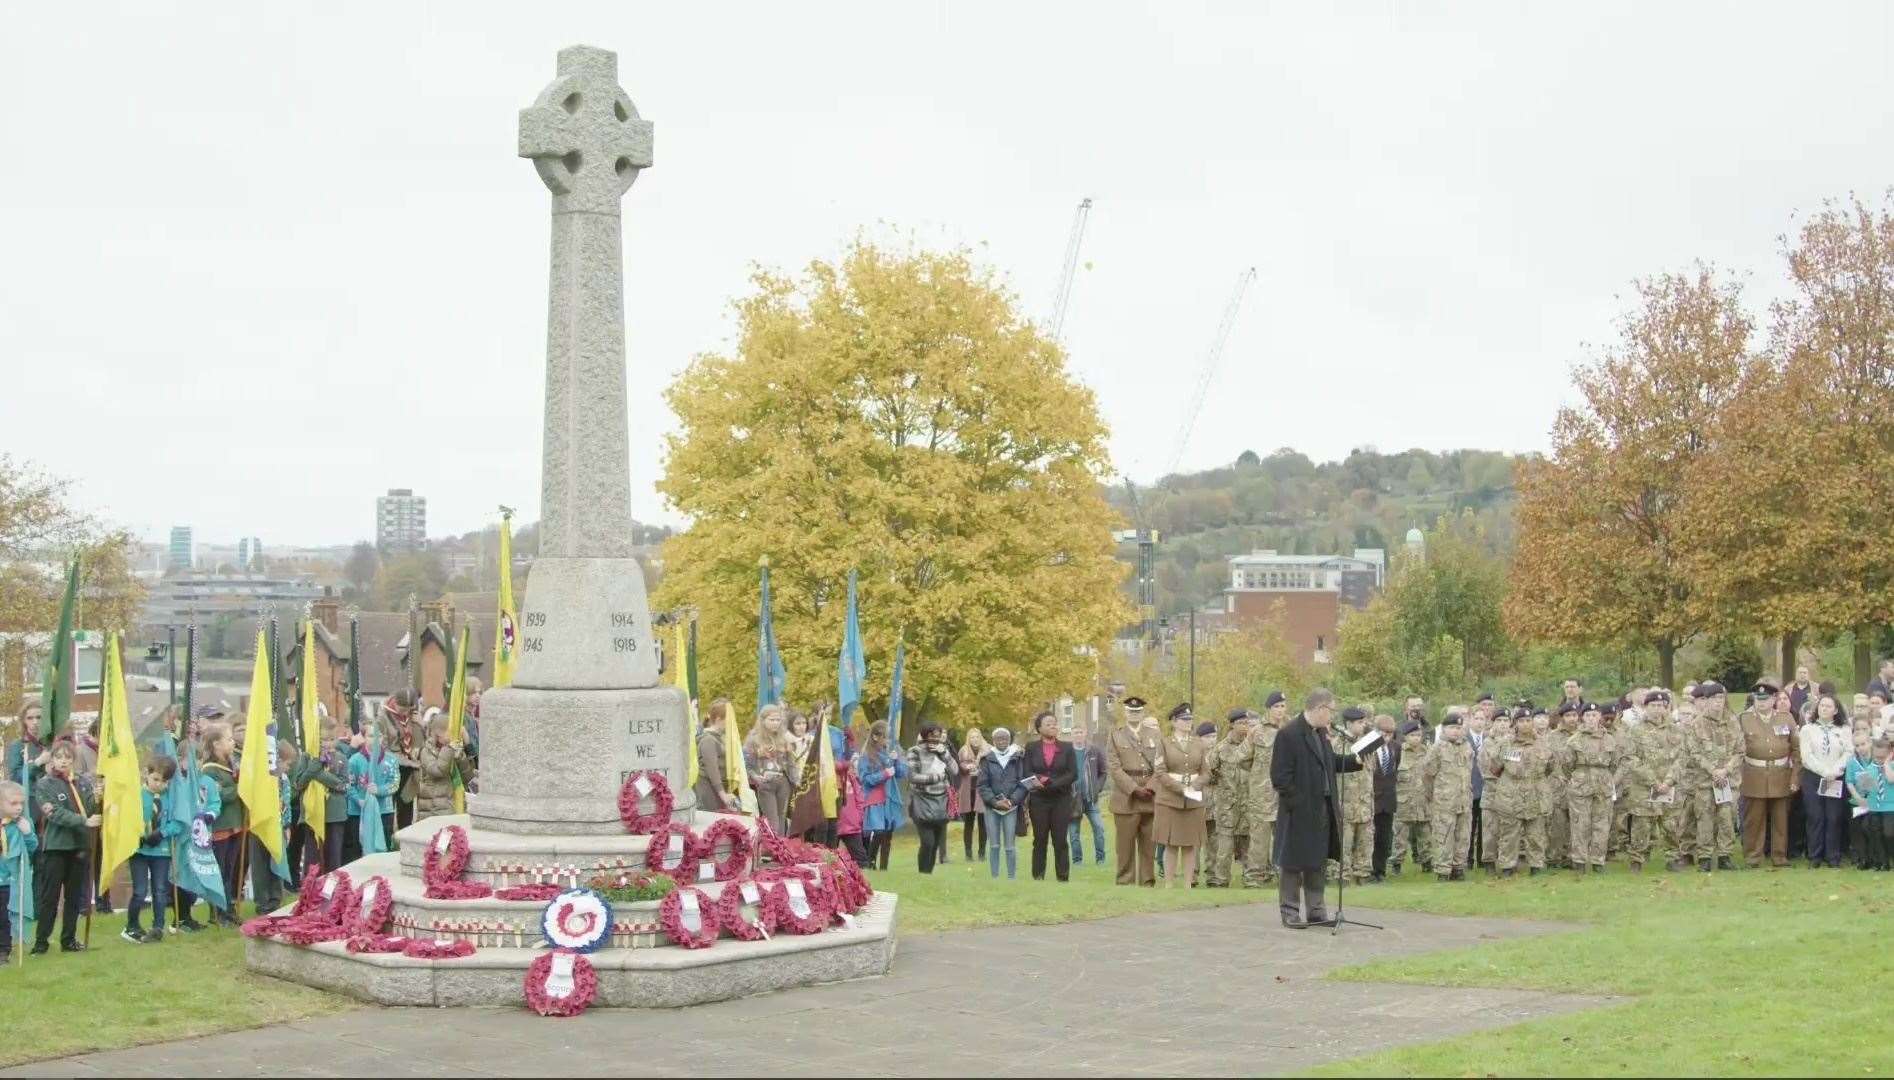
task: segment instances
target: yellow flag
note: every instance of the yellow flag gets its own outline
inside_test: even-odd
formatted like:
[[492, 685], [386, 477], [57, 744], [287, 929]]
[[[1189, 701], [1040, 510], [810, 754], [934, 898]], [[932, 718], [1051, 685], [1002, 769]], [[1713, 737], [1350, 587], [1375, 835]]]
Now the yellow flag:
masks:
[[503, 514], [499, 535], [499, 576], [498, 613], [490, 688], [495, 689], [510, 686], [514, 676], [516, 637], [518, 614], [514, 603], [510, 565], [511, 561], [510, 514]]
[[687, 695], [689, 735], [687, 783], [694, 786], [701, 774], [697, 746], [698, 722], [695, 699], [690, 698], [687, 622], [680, 620], [674, 623], [671, 672], [673, 684]]
[[822, 722], [817, 732], [819, 772], [818, 778], [819, 792], [824, 818], [835, 819], [838, 815], [840, 795], [836, 772], [828, 710], [824, 708]]
[[745, 759], [742, 750], [743, 739], [739, 721], [733, 706], [726, 706], [725, 739], [724, 745], [726, 782], [739, 803], [742, 812], [754, 815], [757, 811], [755, 792], [750, 786]]
[[[300, 723], [303, 752], [313, 760], [320, 758], [324, 743], [318, 708], [320, 695], [316, 675], [314, 622], [307, 621], [304, 628], [301, 671], [299, 682], [302, 697]], [[320, 782], [311, 781], [306, 785], [302, 800], [303, 818], [319, 844], [325, 839], [328, 792]]]
[[[451, 747], [464, 744], [464, 718], [467, 706], [466, 665], [468, 646], [468, 628], [463, 625], [459, 636], [453, 677], [451, 685], [448, 714], [448, 742]], [[453, 813], [466, 814], [465, 789], [464, 782], [456, 762], [453, 777]]]
[[285, 847], [282, 827], [282, 805], [276, 773], [278, 767], [275, 736], [272, 727], [271, 681], [268, 666], [269, 649], [265, 632], [258, 630], [256, 656], [246, 726], [246, 734], [238, 780], [238, 793], [247, 811], [248, 830], [272, 857], [273, 868], [286, 877]]
[[120, 635], [114, 631], [107, 639], [107, 667], [101, 708], [99, 770], [104, 780], [101, 835], [100, 883], [109, 883], [115, 871], [135, 854], [145, 830], [142, 779], [129, 713], [122, 668]]

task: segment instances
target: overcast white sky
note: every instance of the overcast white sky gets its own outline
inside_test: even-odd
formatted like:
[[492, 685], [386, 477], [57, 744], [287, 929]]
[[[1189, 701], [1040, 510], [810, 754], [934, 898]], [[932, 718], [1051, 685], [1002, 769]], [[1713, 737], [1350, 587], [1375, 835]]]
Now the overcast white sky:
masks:
[[503, 501], [536, 518], [549, 196], [515, 148], [516, 114], [553, 75], [556, 49], [580, 41], [619, 51], [622, 84], [655, 128], [655, 160], [624, 201], [634, 514], [672, 521], [653, 488], [668, 414], [659, 391], [694, 353], [726, 346], [751, 263], [797, 267], [878, 222], [934, 245], [973, 244], [1006, 275], [1030, 311], [1048, 310], [1075, 202], [1097, 200], [1066, 330], [1076, 372], [1099, 391], [1117, 463], [1140, 480], [1156, 476], [1176, 452], [1184, 404], [1238, 270], [1259, 269], [1183, 464], [1192, 469], [1288, 444], [1323, 459], [1357, 446], [1539, 450], [1584, 342], [1606, 339], [1628, 280], [1702, 257], [1748, 273], [1757, 305], [1781, 289], [1777, 236], [1824, 197], [1894, 184], [1888, 4], [1842, 4], [1276, 5], [975, 3], [932, 4], [33, 4], [8, 9], [0, 49], [0, 447], [76, 480], [80, 502], [154, 540], [172, 523], [194, 523], [201, 542], [340, 543], [371, 535], [373, 495], [397, 485], [428, 495], [434, 534], [479, 528]]

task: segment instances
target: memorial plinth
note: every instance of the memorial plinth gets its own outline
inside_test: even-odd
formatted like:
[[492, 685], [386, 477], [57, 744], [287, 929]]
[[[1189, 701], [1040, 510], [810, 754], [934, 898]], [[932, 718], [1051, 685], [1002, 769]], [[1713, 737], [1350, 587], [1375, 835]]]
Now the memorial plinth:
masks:
[[[520, 1004], [524, 971], [542, 948], [528, 939], [542, 903], [428, 898], [422, 884], [422, 851], [447, 824], [468, 828], [468, 880], [504, 886], [509, 876], [565, 870], [573, 883], [644, 858], [646, 837], [627, 835], [617, 800], [632, 772], [661, 772], [673, 793], [672, 821], [701, 831], [723, 816], [696, 808], [688, 773], [689, 705], [682, 690], [661, 685], [642, 570], [632, 557], [620, 200], [652, 158], [652, 130], [617, 83], [616, 55], [579, 45], [559, 52], [557, 76], [519, 116], [519, 155], [530, 159], [551, 195], [551, 235], [539, 556], [532, 568], [518, 626], [518, 665], [513, 685], [483, 695], [478, 792], [468, 795], [468, 816], [429, 818], [398, 833], [396, 851], [367, 857], [345, 868], [357, 883], [376, 874], [388, 878], [393, 896], [392, 931], [399, 936], [470, 941], [476, 954], [448, 961], [349, 951], [338, 941], [299, 946], [264, 937], [250, 939], [245, 956], [251, 969], [388, 1004]], [[754, 942], [721, 939], [706, 949], [675, 948], [648, 923], [651, 905], [627, 905], [624, 941], [592, 955], [605, 1005], [684, 1005], [809, 983], [883, 974], [893, 959], [895, 896], [877, 893], [849, 926]], [[713, 898], [723, 886], [704, 883]]]

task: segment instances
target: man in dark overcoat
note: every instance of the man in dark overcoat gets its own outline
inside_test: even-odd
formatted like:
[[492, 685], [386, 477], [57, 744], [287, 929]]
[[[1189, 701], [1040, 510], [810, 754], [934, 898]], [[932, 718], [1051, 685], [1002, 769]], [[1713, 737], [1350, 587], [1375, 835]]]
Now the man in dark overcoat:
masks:
[[1335, 752], [1328, 743], [1335, 695], [1319, 687], [1307, 696], [1304, 710], [1275, 735], [1270, 778], [1280, 797], [1276, 834], [1276, 861], [1280, 869], [1279, 903], [1284, 926], [1294, 928], [1334, 925], [1326, 911], [1324, 871], [1327, 860], [1342, 857], [1335, 775], [1339, 771], [1358, 771], [1363, 767], [1356, 757]]

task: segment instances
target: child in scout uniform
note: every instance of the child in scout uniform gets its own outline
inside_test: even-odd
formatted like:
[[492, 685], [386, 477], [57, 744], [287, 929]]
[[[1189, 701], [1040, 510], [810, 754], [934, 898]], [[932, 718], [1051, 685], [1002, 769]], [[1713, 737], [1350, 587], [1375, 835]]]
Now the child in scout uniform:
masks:
[[1891, 746], [1889, 737], [1885, 735], [1871, 740], [1870, 762], [1864, 767], [1849, 763], [1848, 786], [1860, 799], [1867, 812], [1858, 819], [1862, 822], [1862, 835], [1867, 853], [1865, 869], [1888, 871], [1894, 864], [1894, 778], [1889, 777]]
[[13, 945], [14, 917], [13, 889], [20, 886], [22, 871], [38, 848], [38, 836], [34, 829], [31, 816], [26, 813], [26, 791], [19, 783], [0, 779], [0, 965], [9, 964]]
[[1433, 869], [1439, 881], [1464, 881], [1471, 828], [1472, 789], [1471, 785], [1472, 749], [1467, 741], [1462, 715], [1450, 709], [1441, 722], [1439, 739], [1429, 751], [1423, 770], [1423, 781], [1431, 790], [1430, 812], [1432, 832]]
[[[171, 892], [169, 876], [171, 846], [173, 839], [183, 833], [183, 825], [165, 812], [165, 795], [177, 771], [176, 761], [168, 757], [156, 755], [144, 765], [141, 799], [143, 829], [139, 846], [130, 859], [131, 894], [127, 909], [127, 921], [121, 937], [133, 943], [159, 943], [163, 942], [166, 913]], [[152, 913], [151, 930], [141, 931], [141, 915], [148, 902]]]
[[1411, 853], [1423, 873], [1431, 872], [1430, 793], [1422, 777], [1426, 752], [1423, 730], [1419, 723], [1409, 720], [1401, 725], [1402, 752], [1396, 767], [1396, 801], [1394, 815], [1394, 833], [1390, 851], [1390, 873], [1398, 877], [1405, 858]]
[[417, 788], [414, 814], [417, 821], [433, 816], [453, 813], [455, 775], [460, 775], [463, 787], [473, 781], [474, 773], [472, 761], [461, 744], [450, 744], [448, 740], [449, 721], [445, 714], [431, 709], [426, 729], [426, 738], [418, 750]]
[[77, 754], [71, 738], [61, 737], [52, 744], [46, 773], [36, 780], [30, 793], [40, 845], [35, 884], [36, 931], [32, 952], [36, 955], [47, 953], [57, 914], [60, 918], [60, 943], [63, 951], [76, 952], [84, 948], [77, 935], [78, 919], [93, 883], [87, 880], [92, 831], [101, 824], [98, 796], [90, 777], [76, 773]]

